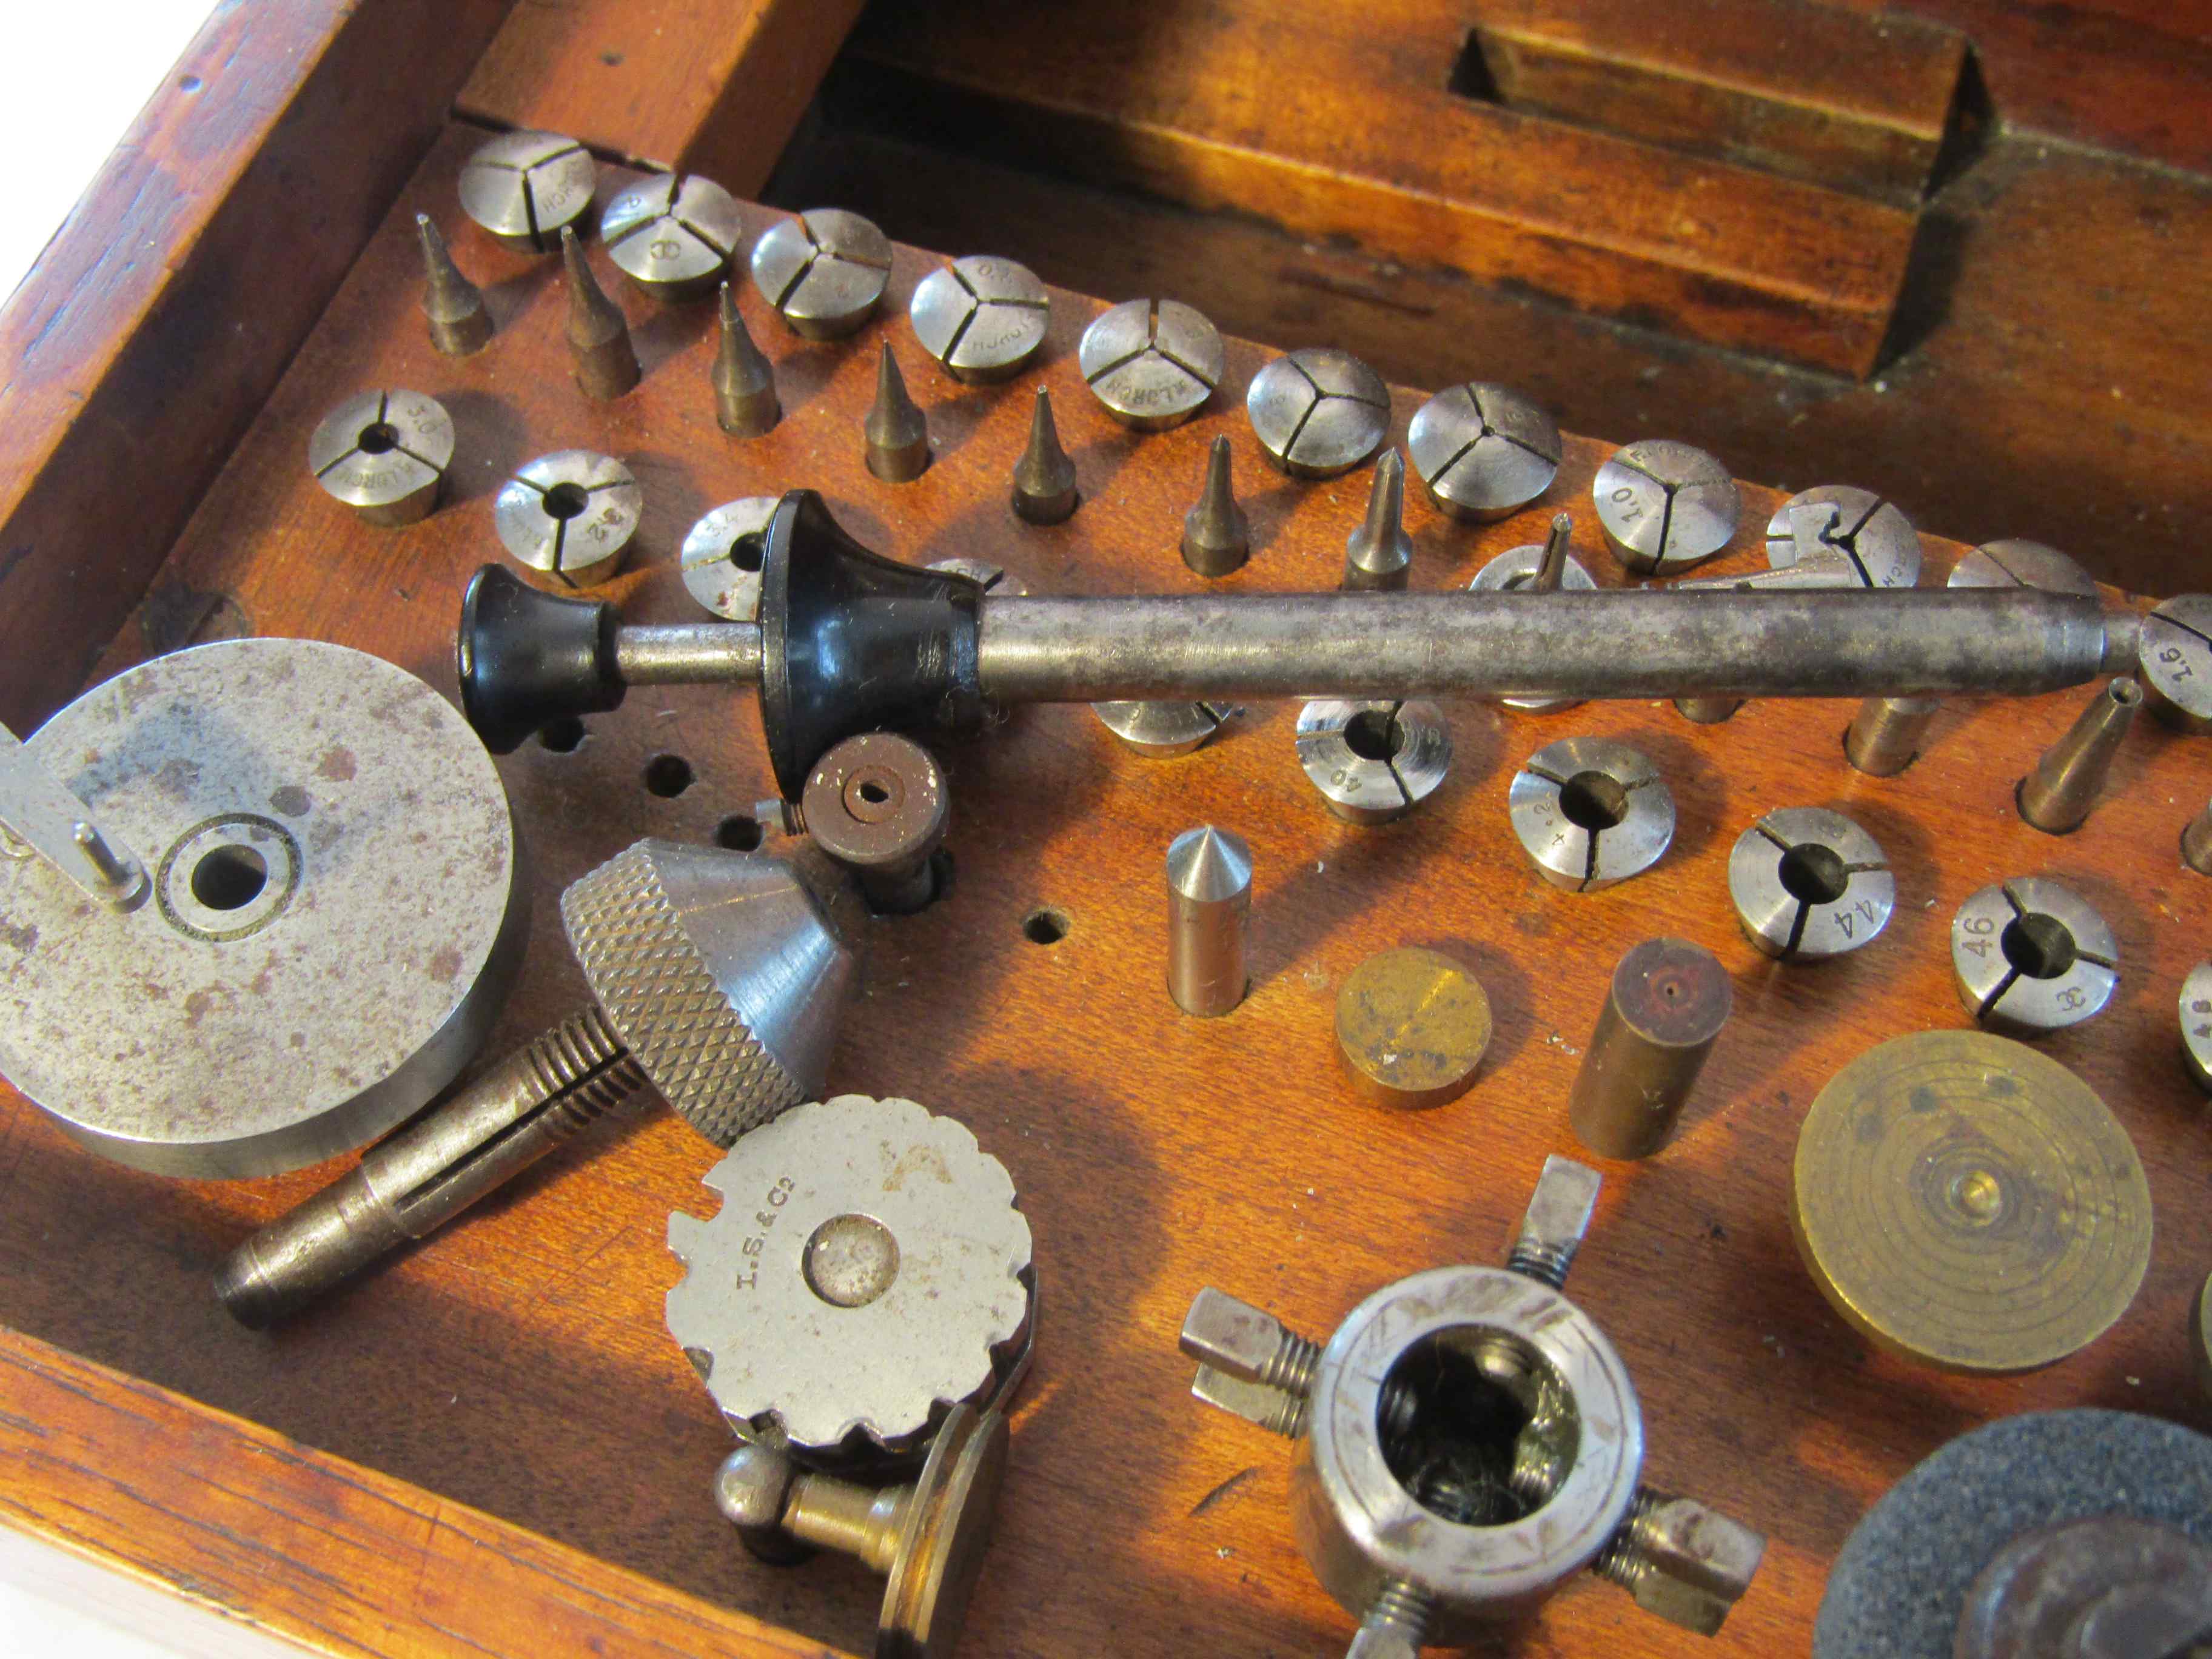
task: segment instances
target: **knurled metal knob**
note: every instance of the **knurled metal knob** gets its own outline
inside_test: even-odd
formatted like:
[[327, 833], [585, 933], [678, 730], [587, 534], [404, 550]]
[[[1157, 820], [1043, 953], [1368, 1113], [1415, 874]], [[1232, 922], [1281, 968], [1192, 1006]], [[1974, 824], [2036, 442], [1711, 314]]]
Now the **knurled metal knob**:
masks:
[[906, 1099], [846, 1095], [797, 1108], [744, 1139], [704, 1179], [725, 1200], [713, 1219], [672, 1214], [668, 1241], [687, 1273], [666, 1297], [666, 1322], [734, 1431], [815, 1468], [877, 1468], [919, 1458], [936, 1427], [954, 1407], [988, 1407], [1018, 1384], [1034, 1333], [1031, 1238], [1008, 1173], [966, 1127]]
[[[842, 1008], [834, 994], [779, 998], [776, 987], [842, 983], [851, 969], [848, 947], [819, 921], [816, 899], [775, 861], [763, 859], [738, 870], [720, 850], [646, 840], [571, 884], [560, 902], [564, 930], [592, 993], [613, 1030], [666, 1103], [714, 1145], [726, 1146], [805, 1097], [824, 1068]], [[763, 937], [784, 941], [787, 957], [770, 980], [753, 957]], [[841, 955], [848, 959], [842, 973], [830, 968]]]

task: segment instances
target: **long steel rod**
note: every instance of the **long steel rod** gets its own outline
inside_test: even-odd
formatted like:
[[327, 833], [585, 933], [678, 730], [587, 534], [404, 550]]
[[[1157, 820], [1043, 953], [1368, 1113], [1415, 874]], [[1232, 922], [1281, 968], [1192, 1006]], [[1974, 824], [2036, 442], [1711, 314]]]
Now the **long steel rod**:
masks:
[[1449, 694], [1595, 698], [1664, 698], [1693, 695], [1831, 697], [1960, 693], [2031, 695], [2085, 682], [2133, 651], [2094, 599], [2046, 592], [1683, 592], [1664, 590], [986, 600], [979, 641], [979, 680], [985, 693], [1009, 702]]
[[[1742, 697], [2039, 694], [2134, 668], [2136, 618], [2084, 597], [2031, 591], [1717, 592], [1629, 588], [1589, 592], [986, 599], [981, 608], [978, 674], [982, 692], [1006, 702], [1454, 694], [1597, 699], [1724, 695]], [[625, 682], [757, 684], [761, 672], [761, 630], [750, 623], [624, 627], [617, 631], [617, 663]]]

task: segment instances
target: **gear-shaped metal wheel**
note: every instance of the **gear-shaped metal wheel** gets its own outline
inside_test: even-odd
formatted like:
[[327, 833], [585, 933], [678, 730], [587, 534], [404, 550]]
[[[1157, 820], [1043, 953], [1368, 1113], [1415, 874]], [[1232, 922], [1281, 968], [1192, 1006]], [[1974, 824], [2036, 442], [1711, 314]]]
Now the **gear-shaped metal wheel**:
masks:
[[704, 1178], [725, 1200], [714, 1218], [672, 1214], [669, 1245], [689, 1271], [665, 1298], [666, 1322], [735, 1432], [816, 1468], [878, 1471], [915, 1462], [954, 1405], [990, 1406], [1012, 1393], [1027, 1364], [1035, 1322], [1031, 1236], [1007, 1172], [964, 1126], [905, 1099], [846, 1095], [798, 1107], [747, 1136]]

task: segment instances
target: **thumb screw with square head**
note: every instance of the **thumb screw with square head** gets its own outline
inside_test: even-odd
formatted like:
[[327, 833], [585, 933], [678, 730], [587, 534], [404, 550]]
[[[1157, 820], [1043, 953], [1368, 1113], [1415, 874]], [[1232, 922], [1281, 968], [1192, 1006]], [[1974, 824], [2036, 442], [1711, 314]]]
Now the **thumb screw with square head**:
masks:
[[820, 1091], [836, 1028], [854, 984], [855, 962], [808, 880], [784, 860], [644, 840], [581, 878], [563, 894], [563, 922], [596, 1000], [368, 1154], [354, 1171], [248, 1238], [226, 1261], [216, 1278], [218, 1297], [240, 1322], [258, 1328], [284, 1316], [410, 1239], [423, 1237], [651, 1083], [695, 1128], [720, 1146]]
[[946, 1659], [957, 1644], [969, 1601], [980, 1576], [1007, 1462], [1009, 1434], [1005, 1415], [963, 1405], [954, 1407], [935, 1437], [920, 1476], [912, 1483], [878, 1488], [799, 1468], [781, 1453], [759, 1443], [745, 1443], [725, 1460], [715, 1478], [715, 1501], [750, 1549], [771, 1563], [793, 1564], [819, 1547], [855, 1557], [888, 1580], [878, 1624], [876, 1659]]

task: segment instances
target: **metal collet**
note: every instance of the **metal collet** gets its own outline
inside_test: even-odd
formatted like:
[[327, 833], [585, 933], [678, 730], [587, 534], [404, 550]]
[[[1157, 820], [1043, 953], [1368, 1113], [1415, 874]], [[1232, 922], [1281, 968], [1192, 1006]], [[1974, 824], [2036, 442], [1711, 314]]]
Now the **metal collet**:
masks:
[[1644, 1450], [1640, 1407], [1625, 1368], [1608, 1340], [1559, 1289], [1592, 1215], [1600, 1176], [1586, 1165], [1549, 1157], [1504, 1267], [1437, 1267], [1383, 1287], [1355, 1309], [1324, 1347], [1287, 1329], [1268, 1314], [1209, 1287], [1194, 1300], [1180, 1337], [1182, 1352], [1199, 1360], [1194, 1395], [1297, 1441], [1291, 1481], [1292, 1529], [1322, 1586], [1361, 1622], [1346, 1659], [1412, 1659], [1424, 1645], [1462, 1645], [1529, 1613], [1586, 1567], [1629, 1590], [1644, 1609], [1701, 1634], [1715, 1634], [1757, 1571], [1765, 1544], [1762, 1536], [1698, 1503], [1638, 1485]]

